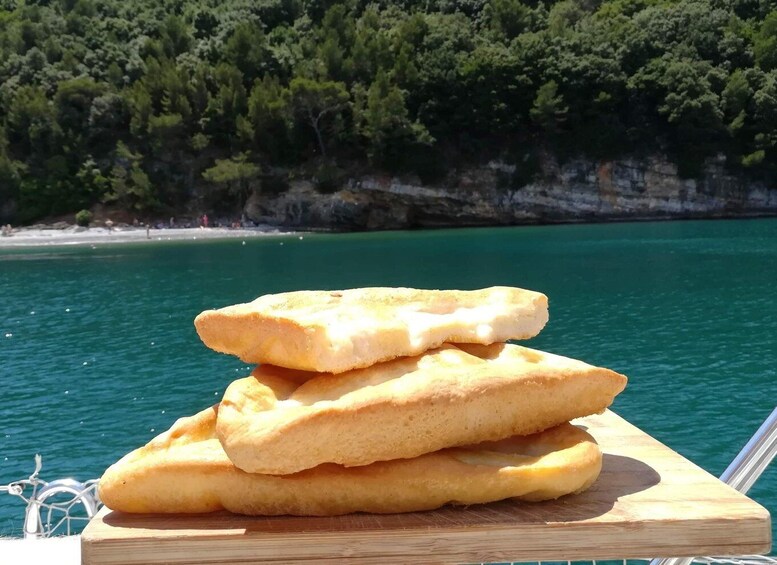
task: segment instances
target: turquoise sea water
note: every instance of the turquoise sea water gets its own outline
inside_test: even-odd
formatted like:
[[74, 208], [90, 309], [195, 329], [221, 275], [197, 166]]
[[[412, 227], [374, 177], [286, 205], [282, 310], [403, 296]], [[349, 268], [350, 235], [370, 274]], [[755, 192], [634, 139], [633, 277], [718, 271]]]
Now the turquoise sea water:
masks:
[[[30, 475], [35, 452], [43, 454], [43, 477], [49, 480], [65, 476], [96, 478], [108, 464], [170, 426], [177, 417], [191, 414], [218, 400], [227, 383], [250, 370], [244, 363], [206, 349], [198, 340], [191, 321], [201, 310], [249, 300], [265, 293], [311, 288], [330, 289], [375, 285], [435, 288], [475, 288], [493, 285], [513, 285], [543, 291], [550, 297], [551, 318], [547, 328], [529, 345], [615, 369], [631, 377], [629, 385], [613, 406], [620, 414], [717, 476], [777, 403], [777, 219], [762, 220], [608, 224], [331, 235], [278, 236], [242, 241], [170, 243], [0, 251], [0, 485]], [[0, 535], [20, 534], [23, 504], [0, 492]], [[777, 466], [773, 464], [750, 494], [772, 511], [777, 511]]]

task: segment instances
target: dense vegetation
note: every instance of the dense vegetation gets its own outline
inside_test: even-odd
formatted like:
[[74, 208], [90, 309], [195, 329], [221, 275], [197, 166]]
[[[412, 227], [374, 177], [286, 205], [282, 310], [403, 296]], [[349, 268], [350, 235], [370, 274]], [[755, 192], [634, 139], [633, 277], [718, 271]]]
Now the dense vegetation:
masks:
[[342, 170], [358, 167], [418, 174], [422, 180], [433, 180], [455, 163], [498, 156], [517, 164], [515, 186], [531, 178], [542, 155], [603, 157], [660, 152], [674, 158], [684, 174], [694, 175], [706, 158], [724, 156], [728, 166], [756, 175], [772, 175], [777, 150], [777, 3], [763, 0], [145, 0], [0, 0], [0, 215], [20, 222], [78, 210], [102, 201], [141, 214], [179, 209], [191, 203], [203, 210], [238, 206], [251, 189], [282, 190], [289, 174], [310, 175], [323, 191], [334, 187]]

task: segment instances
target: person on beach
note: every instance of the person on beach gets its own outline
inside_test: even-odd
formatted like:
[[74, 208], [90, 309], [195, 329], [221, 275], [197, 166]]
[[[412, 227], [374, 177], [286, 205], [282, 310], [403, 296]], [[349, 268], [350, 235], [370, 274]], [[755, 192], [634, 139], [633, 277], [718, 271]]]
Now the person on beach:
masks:
[[105, 225], [107, 228], [109, 233], [112, 233], [113, 224], [112, 220], [108, 219], [105, 221]]

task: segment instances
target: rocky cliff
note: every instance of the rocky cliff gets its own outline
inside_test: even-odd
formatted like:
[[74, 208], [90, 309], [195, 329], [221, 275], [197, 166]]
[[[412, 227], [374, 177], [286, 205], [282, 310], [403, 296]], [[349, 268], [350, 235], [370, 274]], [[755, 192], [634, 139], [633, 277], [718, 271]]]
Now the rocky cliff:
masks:
[[756, 184], [726, 171], [721, 162], [709, 163], [700, 179], [683, 179], [678, 176], [676, 166], [662, 159], [599, 162], [576, 160], [560, 165], [550, 160], [543, 164], [540, 179], [518, 187], [515, 166], [496, 161], [451, 173], [445, 181], [433, 186], [422, 185], [419, 180], [377, 176], [348, 179], [337, 192], [320, 194], [312, 181], [293, 181], [287, 191], [272, 196], [256, 190], [246, 205], [246, 216], [256, 222], [282, 226], [338, 230], [399, 229], [423, 227], [466, 226], [641, 219], [731, 217], [777, 214], [777, 188]]

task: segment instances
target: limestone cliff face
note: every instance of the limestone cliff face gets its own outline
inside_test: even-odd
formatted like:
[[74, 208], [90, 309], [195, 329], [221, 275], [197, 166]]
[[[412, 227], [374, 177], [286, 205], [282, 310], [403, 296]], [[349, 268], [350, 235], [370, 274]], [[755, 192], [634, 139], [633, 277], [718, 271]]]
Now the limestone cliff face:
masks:
[[482, 166], [458, 171], [436, 186], [424, 186], [418, 180], [376, 176], [349, 179], [336, 193], [319, 194], [310, 181], [294, 181], [289, 190], [278, 195], [265, 195], [258, 191], [248, 201], [245, 215], [257, 222], [292, 227], [340, 230], [395, 229], [422, 227], [505, 225], [532, 223], [618, 220], [625, 219], [727, 217], [777, 214], [777, 189], [753, 183], [727, 172], [720, 163], [711, 163], [700, 180], [680, 179], [674, 165], [662, 159], [600, 162], [576, 160], [560, 166], [552, 162], [545, 162], [540, 180], [521, 186], [514, 184], [515, 166], [493, 161]]

